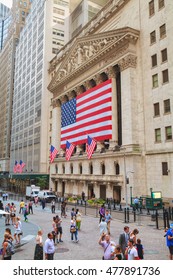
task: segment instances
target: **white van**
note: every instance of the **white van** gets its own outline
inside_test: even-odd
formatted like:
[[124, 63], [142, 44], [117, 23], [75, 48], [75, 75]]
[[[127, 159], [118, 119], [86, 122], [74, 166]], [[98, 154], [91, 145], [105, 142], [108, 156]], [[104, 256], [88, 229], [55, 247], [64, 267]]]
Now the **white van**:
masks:
[[46, 202], [51, 202], [54, 198], [56, 201], [56, 195], [51, 191], [47, 190], [43, 190], [38, 192], [38, 196], [39, 200], [43, 199], [44, 197]]

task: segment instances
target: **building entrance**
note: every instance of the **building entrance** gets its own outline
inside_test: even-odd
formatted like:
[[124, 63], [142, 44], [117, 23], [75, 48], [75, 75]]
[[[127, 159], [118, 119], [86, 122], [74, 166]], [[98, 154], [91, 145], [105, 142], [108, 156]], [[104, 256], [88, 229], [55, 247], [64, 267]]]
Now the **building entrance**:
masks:
[[113, 186], [113, 200], [114, 198], [117, 204], [118, 202], [118, 205], [121, 201], [121, 186]]
[[106, 200], [106, 185], [100, 185], [100, 198]]

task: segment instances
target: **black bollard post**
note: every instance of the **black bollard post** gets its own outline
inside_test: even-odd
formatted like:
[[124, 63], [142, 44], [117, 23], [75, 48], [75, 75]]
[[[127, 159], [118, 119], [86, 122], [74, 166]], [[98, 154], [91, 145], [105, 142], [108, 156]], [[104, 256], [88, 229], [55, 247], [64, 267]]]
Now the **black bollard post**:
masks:
[[159, 229], [158, 220], [158, 212], [156, 208], [156, 215], [155, 213], [156, 217], [156, 228]]
[[127, 208], [127, 223], [129, 223], [129, 208]]
[[127, 210], [128, 209], [124, 208], [124, 221], [126, 224], [127, 220]]
[[116, 205], [115, 200], [114, 198], [113, 206], [113, 210], [116, 210]]
[[167, 209], [166, 211], [166, 217], [167, 227], [170, 228], [169, 217]]
[[163, 211], [163, 218], [164, 224], [164, 228], [166, 228], [166, 213], [167, 212]]
[[85, 216], [86, 214], [86, 199], [85, 201]]
[[150, 215], [150, 211], [147, 207], [147, 215]]
[[134, 215], [134, 222], [136, 222], [136, 211], [133, 211]]

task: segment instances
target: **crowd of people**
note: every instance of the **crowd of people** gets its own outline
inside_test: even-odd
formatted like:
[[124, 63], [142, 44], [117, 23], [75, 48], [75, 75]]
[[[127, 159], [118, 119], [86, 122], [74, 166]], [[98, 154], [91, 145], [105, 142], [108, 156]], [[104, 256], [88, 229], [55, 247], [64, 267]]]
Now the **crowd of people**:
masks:
[[[119, 236], [117, 244], [113, 238], [115, 238], [114, 234], [111, 235], [111, 225], [112, 217], [110, 211], [103, 205], [99, 208], [98, 234], [99, 236], [98, 243], [103, 249], [103, 255], [101, 258], [104, 260], [140, 260], [144, 259], [144, 247], [140, 238], [138, 238], [139, 232], [137, 228], [130, 230], [129, 226], [125, 224], [123, 231]], [[67, 201], [61, 202], [60, 215], [54, 214], [57, 212], [55, 208], [55, 201], [52, 201], [50, 208], [53, 215], [50, 230], [45, 241], [43, 241], [43, 230], [39, 229], [35, 238], [35, 249], [33, 253], [33, 260], [53, 260], [56, 248], [59, 243], [63, 243], [63, 218], [69, 218], [69, 240], [74, 243], [78, 243], [79, 239], [82, 221], [82, 215], [79, 209], [73, 208], [71, 209], [69, 217], [67, 215]], [[28, 215], [33, 213], [33, 203], [37, 208], [37, 202], [36, 204], [30, 200], [26, 203], [21, 199], [18, 210], [13, 202], [5, 201], [5, 207], [1, 201], [1, 208], [6, 212], [5, 217], [5, 226], [10, 226], [11, 224], [14, 228], [14, 234], [12, 235], [10, 227], [5, 228], [4, 239], [2, 245], [2, 257], [4, 260], [8, 260], [12, 259], [12, 254], [8, 252], [10, 251], [13, 244], [20, 245], [21, 241], [21, 237], [23, 233], [22, 229], [21, 214], [24, 218], [24, 222], [28, 222]], [[169, 258], [173, 260], [173, 224], [170, 224], [170, 228], [165, 230], [166, 243], [169, 250]]]

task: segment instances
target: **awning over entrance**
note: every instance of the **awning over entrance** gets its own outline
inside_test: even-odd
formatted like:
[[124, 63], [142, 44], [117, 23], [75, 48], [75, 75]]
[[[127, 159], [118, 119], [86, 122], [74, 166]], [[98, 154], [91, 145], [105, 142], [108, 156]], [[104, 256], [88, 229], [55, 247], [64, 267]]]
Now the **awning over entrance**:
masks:
[[49, 174], [44, 174], [36, 173], [32, 174], [34, 173], [24, 173], [20, 174], [10, 174], [9, 177], [11, 179], [15, 179], [22, 180], [29, 179], [27, 180], [31, 179], [35, 179], [40, 178], [44, 179], [43, 178], [48, 181], [49, 179]]

